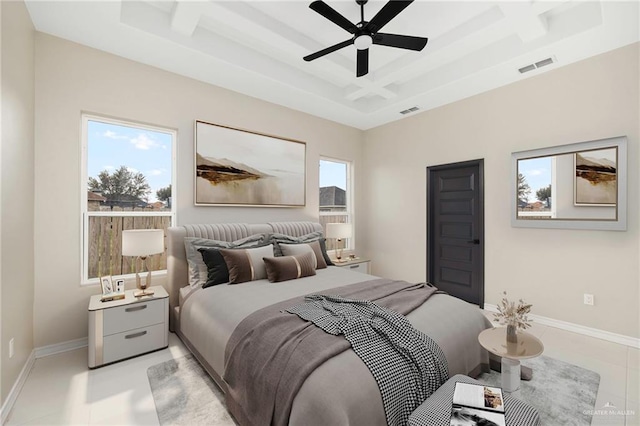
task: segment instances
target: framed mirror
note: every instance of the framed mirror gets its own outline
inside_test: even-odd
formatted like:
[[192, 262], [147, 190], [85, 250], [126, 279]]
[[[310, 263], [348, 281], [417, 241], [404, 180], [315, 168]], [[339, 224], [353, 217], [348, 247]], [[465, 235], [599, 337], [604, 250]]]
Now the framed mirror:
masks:
[[511, 200], [511, 222], [513, 227], [603, 230], [626, 231], [627, 216], [627, 141], [625, 136], [512, 153]]

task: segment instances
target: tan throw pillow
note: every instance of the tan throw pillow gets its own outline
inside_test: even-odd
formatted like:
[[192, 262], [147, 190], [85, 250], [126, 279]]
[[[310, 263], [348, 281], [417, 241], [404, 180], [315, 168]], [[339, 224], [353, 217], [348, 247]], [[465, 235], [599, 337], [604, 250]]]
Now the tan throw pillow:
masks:
[[273, 249], [273, 245], [266, 245], [268, 246], [250, 249], [221, 249], [220, 251], [226, 263], [229, 273], [229, 283], [234, 284], [267, 278], [267, 275], [263, 258], [270, 258], [274, 256]]
[[292, 256], [266, 258], [263, 258], [266, 269], [267, 277], [270, 282], [277, 282], [315, 275], [314, 261], [313, 260], [314, 254], [310, 252]]
[[327, 268], [327, 264], [324, 259], [319, 241], [316, 240], [312, 242], [299, 244], [291, 244], [279, 243], [279, 246], [284, 256], [289, 256], [301, 254], [311, 252], [314, 254], [314, 265], [315, 269], [322, 269]]

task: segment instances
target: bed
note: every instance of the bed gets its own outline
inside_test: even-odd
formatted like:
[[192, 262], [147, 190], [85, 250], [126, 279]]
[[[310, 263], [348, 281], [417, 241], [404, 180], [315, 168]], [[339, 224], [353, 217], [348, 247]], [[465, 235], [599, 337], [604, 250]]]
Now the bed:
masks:
[[[225, 393], [228, 388], [223, 380], [225, 347], [235, 328], [242, 320], [255, 311], [278, 302], [311, 293], [331, 293], [329, 289], [378, 278], [373, 276], [336, 267], [317, 270], [314, 276], [276, 283], [260, 280], [234, 285], [222, 284], [206, 288], [191, 288], [188, 283], [188, 270], [184, 242], [184, 237], [198, 237], [232, 242], [258, 233], [278, 233], [299, 237], [322, 229], [321, 224], [310, 222], [278, 222], [261, 224], [222, 224], [190, 225], [168, 228], [168, 286], [170, 309], [170, 329], [176, 333]], [[353, 351], [349, 349], [322, 364], [307, 378], [294, 399], [289, 419], [289, 425], [338, 425], [355, 424], [382, 425], [386, 424], [382, 400], [378, 386], [367, 368]], [[489, 368], [489, 354], [479, 345], [477, 337], [480, 332], [492, 326], [477, 307], [445, 294], [435, 294], [406, 317], [415, 327], [432, 338], [446, 355], [450, 375], [463, 374], [475, 377]]]

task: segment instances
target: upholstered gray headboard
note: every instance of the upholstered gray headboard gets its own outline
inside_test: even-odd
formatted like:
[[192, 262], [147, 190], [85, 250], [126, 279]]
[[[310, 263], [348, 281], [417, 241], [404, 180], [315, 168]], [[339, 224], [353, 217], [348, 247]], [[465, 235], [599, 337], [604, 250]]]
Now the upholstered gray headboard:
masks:
[[167, 238], [167, 290], [169, 294], [170, 312], [170, 328], [174, 331], [175, 317], [175, 308], [179, 302], [179, 289], [188, 285], [188, 268], [184, 243], [184, 237], [195, 237], [213, 239], [223, 241], [233, 241], [260, 233], [279, 233], [297, 237], [316, 231], [322, 231], [322, 226], [315, 222], [273, 222], [261, 224], [231, 223], [221, 224], [208, 224], [186, 225], [169, 228]]

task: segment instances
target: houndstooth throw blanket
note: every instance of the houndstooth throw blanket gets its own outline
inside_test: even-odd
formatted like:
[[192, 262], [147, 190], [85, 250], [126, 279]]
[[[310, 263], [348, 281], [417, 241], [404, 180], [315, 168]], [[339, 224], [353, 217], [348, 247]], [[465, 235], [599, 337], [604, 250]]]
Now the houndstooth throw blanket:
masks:
[[410, 414], [427, 398], [448, 379], [448, 368], [446, 359], [440, 347], [428, 336], [414, 328], [404, 316], [391, 310], [383, 308], [373, 302], [365, 300], [352, 300], [336, 296], [312, 295], [305, 298], [305, 303], [294, 306], [286, 311], [313, 323], [326, 332], [333, 335], [343, 334], [356, 354], [360, 357], [371, 372], [380, 389], [388, 425], [406, 425]]

